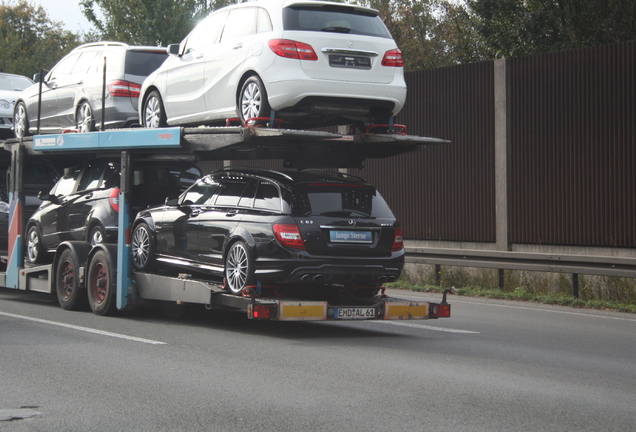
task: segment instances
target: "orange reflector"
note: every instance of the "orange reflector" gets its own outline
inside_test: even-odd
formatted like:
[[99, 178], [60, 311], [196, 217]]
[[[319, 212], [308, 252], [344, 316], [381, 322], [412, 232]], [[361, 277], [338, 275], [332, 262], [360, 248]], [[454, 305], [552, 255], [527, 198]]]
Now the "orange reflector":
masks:
[[392, 302], [388, 301], [385, 306], [385, 310], [384, 319], [389, 320], [425, 319], [429, 318], [429, 304], [426, 302]]

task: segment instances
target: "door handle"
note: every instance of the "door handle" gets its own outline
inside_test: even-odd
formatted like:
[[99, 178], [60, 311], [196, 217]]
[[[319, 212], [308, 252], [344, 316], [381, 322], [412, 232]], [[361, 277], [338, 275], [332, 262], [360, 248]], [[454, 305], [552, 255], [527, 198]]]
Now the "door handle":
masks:
[[190, 216], [191, 217], [195, 217], [201, 214], [202, 212], [203, 211], [199, 209], [195, 209], [191, 211]]
[[92, 192], [84, 196], [85, 199], [88, 199], [93, 197], [93, 193]]
[[233, 50], [237, 50], [242, 48], [243, 47], [243, 43], [240, 43], [236, 45], [233, 48]]

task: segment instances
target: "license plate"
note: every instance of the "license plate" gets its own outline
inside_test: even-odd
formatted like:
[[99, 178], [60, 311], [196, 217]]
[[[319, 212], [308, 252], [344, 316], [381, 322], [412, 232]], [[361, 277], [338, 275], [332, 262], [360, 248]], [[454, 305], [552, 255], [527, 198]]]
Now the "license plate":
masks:
[[361, 308], [351, 307], [345, 307], [343, 308], [334, 308], [334, 319], [347, 319], [351, 320], [358, 319], [374, 319], [376, 316], [376, 309], [372, 307], [365, 307]]
[[331, 230], [330, 233], [330, 241], [337, 243], [358, 243], [369, 244], [373, 242], [372, 232], [368, 231], [351, 231]]
[[351, 68], [360, 69], [371, 69], [371, 62], [370, 58], [366, 57], [362, 57], [343, 55], [330, 55], [329, 58], [330, 66], [333, 67]]

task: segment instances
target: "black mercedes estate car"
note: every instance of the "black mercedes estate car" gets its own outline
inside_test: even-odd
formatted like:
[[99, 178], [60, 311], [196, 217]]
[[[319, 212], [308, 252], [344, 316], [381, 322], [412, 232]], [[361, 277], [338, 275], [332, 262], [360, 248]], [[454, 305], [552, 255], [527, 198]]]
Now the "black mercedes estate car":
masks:
[[328, 286], [341, 286], [375, 294], [382, 283], [397, 280], [405, 263], [401, 229], [391, 210], [376, 189], [364, 180], [346, 174], [311, 171], [291, 172], [232, 168], [219, 170], [202, 178], [176, 199], [161, 206], [139, 212], [133, 225], [132, 244], [133, 264], [137, 270], [149, 270], [160, 267], [223, 278], [226, 289], [239, 295], [246, 289], [268, 285], [318, 288]]

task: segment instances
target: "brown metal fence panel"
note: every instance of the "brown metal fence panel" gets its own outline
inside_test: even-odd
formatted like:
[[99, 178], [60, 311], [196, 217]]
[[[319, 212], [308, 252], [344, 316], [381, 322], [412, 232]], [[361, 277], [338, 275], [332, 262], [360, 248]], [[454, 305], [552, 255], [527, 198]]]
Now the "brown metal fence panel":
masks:
[[494, 105], [493, 62], [486, 62], [445, 68], [406, 73], [408, 92], [406, 105], [397, 118], [397, 122], [406, 125], [408, 134], [441, 138], [452, 140], [451, 144], [424, 147], [418, 151], [384, 160], [367, 160], [364, 169], [350, 171], [367, 179], [379, 189], [401, 222], [406, 239], [485, 242], [495, 242]]
[[507, 60], [507, 95], [509, 210], [509, 236], [512, 243], [617, 247], [636, 247], [635, 213], [636, 179], [636, 92], [636, 43], [630, 42]]

